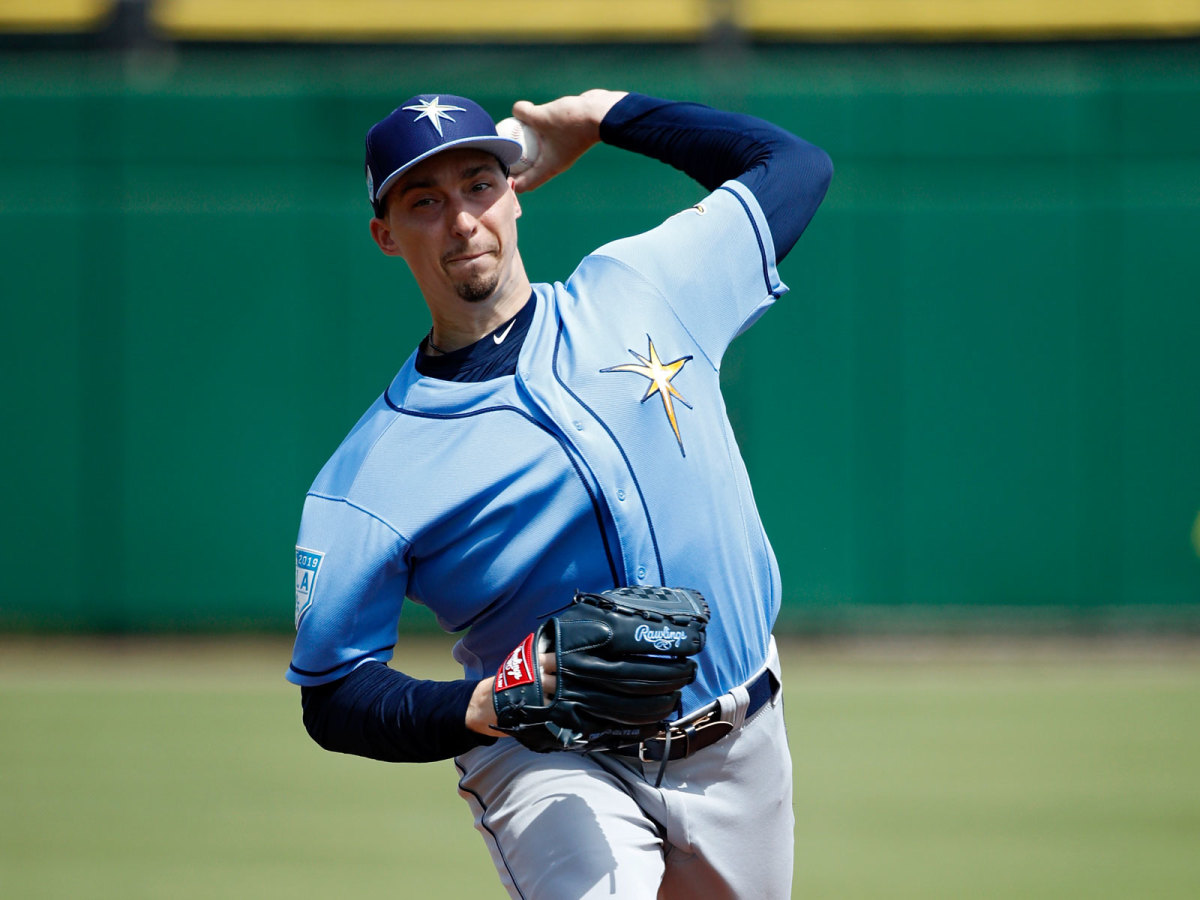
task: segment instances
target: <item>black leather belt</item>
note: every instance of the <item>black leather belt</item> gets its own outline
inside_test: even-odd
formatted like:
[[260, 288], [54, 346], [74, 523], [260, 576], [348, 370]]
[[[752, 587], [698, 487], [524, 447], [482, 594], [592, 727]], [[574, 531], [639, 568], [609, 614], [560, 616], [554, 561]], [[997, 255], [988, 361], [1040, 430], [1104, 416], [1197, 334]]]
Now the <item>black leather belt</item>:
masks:
[[[668, 730], [637, 745], [612, 751], [619, 755], [635, 757], [644, 762], [681, 759], [716, 742], [733, 730], [733, 723], [720, 719], [721, 710], [719, 701], [715, 701], [703, 709], [669, 725]], [[770, 670], [765, 670], [747, 686], [749, 701], [744, 719], [748, 719], [762, 708], [772, 697], [777, 687], [776, 679]]]

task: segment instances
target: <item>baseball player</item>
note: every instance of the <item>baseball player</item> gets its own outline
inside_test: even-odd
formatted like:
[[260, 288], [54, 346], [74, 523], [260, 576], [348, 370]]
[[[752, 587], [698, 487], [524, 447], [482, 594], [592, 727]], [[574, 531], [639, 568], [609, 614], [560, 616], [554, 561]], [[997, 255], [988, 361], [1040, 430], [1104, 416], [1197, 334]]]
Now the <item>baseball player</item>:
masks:
[[[415, 95], [370, 129], [365, 148], [372, 237], [383, 253], [405, 260], [431, 313], [432, 328], [319, 474], [305, 501], [296, 554], [296, 641], [288, 679], [302, 688], [304, 724], [326, 749], [396, 762], [455, 758], [464, 797], [510, 896], [521, 898], [777, 898], [789, 896], [792, 870], [791, 764], [783, 722], [778, 658], [771, 632], [782, 597], [778, 571], [719, 392], [720, 365], [726, 347], [786, 291], [775, 268], [804, 230], [826, 192], [833, 169], [824, 151], [758, 118], [631, 93], [594, 90], [539, 105], [518, 101], [512, 114], [540, 136], [540, 150], [528, 170], [509, 174], [522, 152], [472, 100], [442, 93]], [[565, 283], [530, 283], [517, 247], [518, 196], [564, 171], [598, 140], [661, 160], [694, 177], [709, 193], [647, 233], [615, 240], [585, 257]], [[453, 650], [465, 677], [452, 683], [417, 680], [390, 666], [404, 599], [430, 607], [445, 630], [463, 635]], [[614, 644], [608, 656], [593, 647], [624, 632], [643, 645], [636, 660]], [[628, 601], [643, 624], [627, 631], [612, 618]]]

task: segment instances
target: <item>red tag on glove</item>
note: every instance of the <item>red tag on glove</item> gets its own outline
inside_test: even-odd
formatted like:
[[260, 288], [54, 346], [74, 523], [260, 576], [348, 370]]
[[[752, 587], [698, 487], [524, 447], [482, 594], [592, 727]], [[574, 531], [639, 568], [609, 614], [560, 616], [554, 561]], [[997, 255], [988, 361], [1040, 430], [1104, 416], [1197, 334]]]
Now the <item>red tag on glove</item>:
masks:
[[498, 669], [494, 688], [497, 692], [534, 682], [533, 651], [534, 634], [530, 633], [526, 639], [511, 652]]

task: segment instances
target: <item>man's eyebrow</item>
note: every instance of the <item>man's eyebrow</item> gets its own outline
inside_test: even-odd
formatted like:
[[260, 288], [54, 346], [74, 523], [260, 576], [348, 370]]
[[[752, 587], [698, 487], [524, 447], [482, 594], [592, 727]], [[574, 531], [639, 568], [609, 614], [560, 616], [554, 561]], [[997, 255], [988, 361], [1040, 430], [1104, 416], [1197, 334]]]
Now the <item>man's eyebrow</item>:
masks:
[[492, 171], [498, 173], [500, 171], [497, 164], [492, 162], [486, 162], [464, 169], [461, 176], [463, 180], [471, 178], [476, 176], [482, 172], [487, 171]]
[[[459, 176], [460, 181], [469, 179], [477, 176], [482, 172], [491, 171], [498, 175], [501, 173], [498, 164], [490, 162], [485, 162], [476, 165], [470, 166], [462, 170]], [[401, 182], [398, 186], [400, 195], [410, 190], [437, 187], [437, 180], [431, 177], [425, 176]]]
[[431, 178], [426, 177], [424, 178], [417, 178], [404, 181], [399, 185], [399, 193], [404, 193], [410, 190], [432, 187], [435, 185], [435, 180]]

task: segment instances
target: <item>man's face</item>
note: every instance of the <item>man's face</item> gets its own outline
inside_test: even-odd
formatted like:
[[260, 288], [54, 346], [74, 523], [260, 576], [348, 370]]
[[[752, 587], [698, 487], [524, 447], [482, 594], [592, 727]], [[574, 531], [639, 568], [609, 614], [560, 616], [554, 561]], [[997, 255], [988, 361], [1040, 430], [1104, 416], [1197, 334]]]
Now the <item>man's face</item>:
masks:
[[473, 303], [488, 299], [513, 273], [513, 262], [516, 256], [516, 222], [521, 210], [510, 184], [494, 155], [482, 151], [466, 149], [441, 152], [406, 172], [388, 192], [385, 216], [372, 222], [372, 233], [383, 252], [404, 257], [428, 301], [452, 293], [462, 300]]

